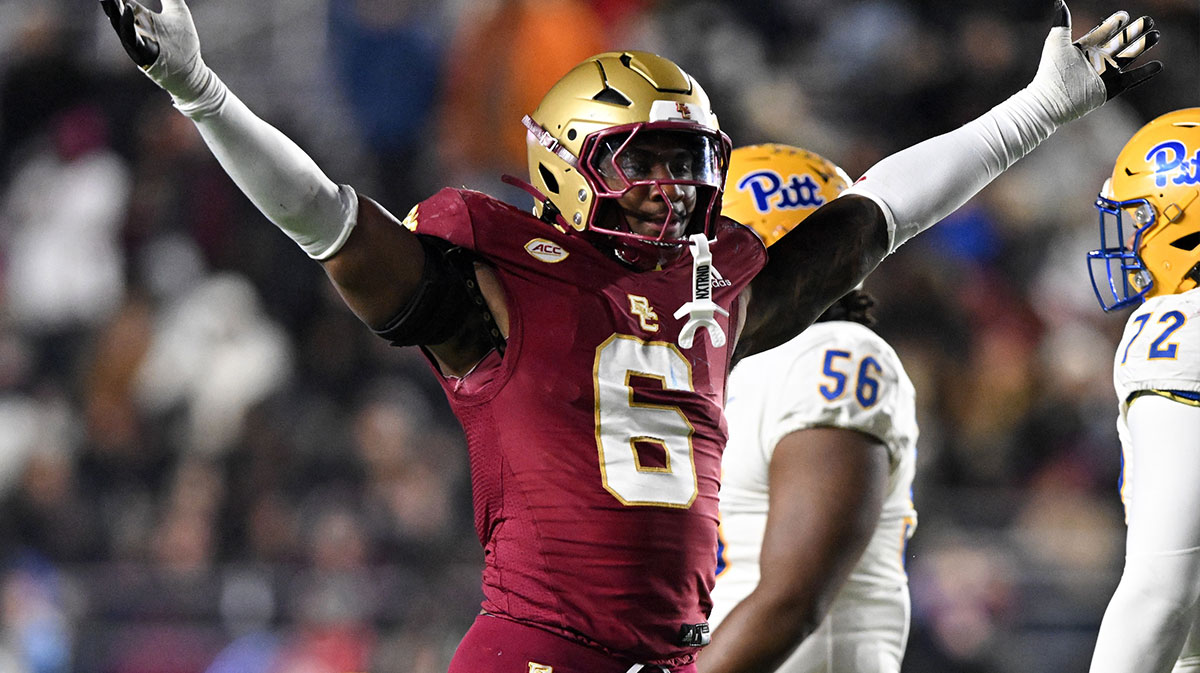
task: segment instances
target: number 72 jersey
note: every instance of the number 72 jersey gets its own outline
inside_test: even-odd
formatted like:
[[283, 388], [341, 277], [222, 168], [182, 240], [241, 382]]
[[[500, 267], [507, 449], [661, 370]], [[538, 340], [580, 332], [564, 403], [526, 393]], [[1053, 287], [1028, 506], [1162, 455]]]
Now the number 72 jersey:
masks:
[[1118, 428], [1123, 443], [1127, 444], [1126, 415], [1131, 399], [1140, 392], [1155, 391], [1169, 395], [1173, 392], [1195, 395], [1200, 394], [1200, 287], [1181, 294], [1163, 295], [1149, 299], [1131, 314], [1115, 354], [1113, 378], [1120, 409]]

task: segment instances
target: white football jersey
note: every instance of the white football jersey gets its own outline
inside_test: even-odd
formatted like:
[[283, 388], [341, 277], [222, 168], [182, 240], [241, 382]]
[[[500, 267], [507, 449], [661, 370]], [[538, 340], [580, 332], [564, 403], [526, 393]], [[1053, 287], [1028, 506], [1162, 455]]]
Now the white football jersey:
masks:
[[[1114, 356], [1114, 386], [1119, 405], [1117, 428], [1124, 455], [1128, 457], [1132, 446], [1128, 423], [1128, 414], [1131, 400], [1141, 391], [1180, 391], [1200, 394], [1200, 287], [1181, 294], [1165, 295], [1149, 299], [1131, 314]], [[1122, 481], [1122, 500], [1128, 503], [1136, 482], [1124, 474]]]
[[887, 447], [891, 460], [890, 481], [878, 526], [865, 552], [840, 592], [822, 626], [792, 656], [780, 671], [821, 671], [831, 669], [830, 659], [837, 656], [839, 671], [898, 670], [908, 630], [909, 601], [903, 555], [906, 543], [917, 522], [911, 492], [915, 469], [917, 430], [914, 388], [892, 347], [870, 329], [853, 321], [818, 322], [782, 346], [742, 359], [730, 375], [726, 410], [730, 437], [722, 459], [722, 483], [720, 492], [721, 544], [710, 625], [716, 626], [758, 584], [760, 554], [768, 511], [768, 473], [773, 451], [784, 435], [815, 426], [853, 429], [875, 437]]

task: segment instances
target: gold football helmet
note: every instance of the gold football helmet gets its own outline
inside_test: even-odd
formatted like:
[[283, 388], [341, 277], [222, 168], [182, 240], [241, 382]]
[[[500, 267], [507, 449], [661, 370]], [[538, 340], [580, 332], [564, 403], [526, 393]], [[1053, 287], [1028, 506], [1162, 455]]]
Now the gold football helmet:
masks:
[[[599, 54], [573, 68], [550, 89], [534, 112], [522, 119], [528, 131], [528, 158], [530, 181], [536, 196], [535, 214], [563, 230], [592, 231], [615, 237], [616, 250], [621, 258], [638, 266], [652, 266], [685, 250], [686, 236], [700, 231], [711, 234], [711, 223], [718, 212], [730, 145], [727, 137], [721, 132], [707, 96], [699, 84], [671, 60], [646, 52], [626, 51]], [[635, 233], [622, 218], [608, 212], [605, 206], [640, 186], [650, 187], [671, 203], [668, 193], [680, 189], [694, 189], [697, 198], [691, 212], [683, 213], [673, 206], [655, 227], [657, 235]], [[670, 236], [668, 231], [680, 231], [686, 217], [685, 234]]]
[[[1139, 303], [1149, 297], [1180, 293], [1196, 287], [1200, 281], [1200, 159], [1200, 108], [1187, 108], [1168, 113], [1149, 122], [1130, 139], [1118, 156], [1112, 176], [1105, 183], [1095, 204], [1100, 213], [1101, 247], [1088, 253], [1089, 268], [1095, 293], [1103, 309], [1108, 311]], [[1132, 221], [1126, 230], [1124, 220], [1127, 215]]]
[[843, 170], [829, 160], [806, 150], [782, 144], [762, 144], [740, 147], [732, 151], [722, 209], [722, 214], [753, 228], [768, 247], [818, 208], [834, 198], [851, 184], [851, 180]]

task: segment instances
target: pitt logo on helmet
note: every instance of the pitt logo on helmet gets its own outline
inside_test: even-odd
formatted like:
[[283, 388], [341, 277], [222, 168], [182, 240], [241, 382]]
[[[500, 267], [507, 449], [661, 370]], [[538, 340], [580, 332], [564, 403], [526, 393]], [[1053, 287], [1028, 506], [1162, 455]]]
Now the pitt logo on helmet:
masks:
[[835, 164], [817, 154], [792, 146], [777, 144], [741, 146], [732, 152], [727, 182], [732, 186], [725, 194], [723, 214], [754, 229], [768, 247], [817, 209], [838, 196], [850, 183], [849, 176]]
[[761, 169], [748, 174], [738, 181], [736, 189], [750, 192], [754, 206], [759, 213], [769, 213], [772, 208], [772, 198], [777, 197], [773, 208], [784, 209], [816, 208], [827, 202], [820, 192], [820, 186], [809, 173], [802, 176], [792, 174], [787, 181], [777, 172], [769, 169]]
[[562, 261], [568, 257], [569, 253], [561, 246], [551, 241], [541, 238], [535, 238], [525, 244], [524, 249], [533, 257], [543, 262], [550, 263], [556, 263]]
[[1187, 159], [1188, 150], [1183, 142], [1176, 140], [1167, 140], [1156, 145], [1150, 149], [1146, 156], [1146, 160], [1152, 162], [1155, 166], [1155, 181], [1157, 186], [1162, 187], [1166, 186], [1169, 178], [1174, 185], [1195, 185], [1200, 183], [1200, 149], [1197, 149], [1192, 159]]

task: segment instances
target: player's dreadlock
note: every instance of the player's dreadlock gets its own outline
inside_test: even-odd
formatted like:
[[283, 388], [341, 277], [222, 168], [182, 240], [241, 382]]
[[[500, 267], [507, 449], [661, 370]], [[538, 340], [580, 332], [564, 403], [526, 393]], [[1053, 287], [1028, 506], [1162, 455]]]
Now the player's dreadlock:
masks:
[[876, 302], [869, 294], [860, 290], [852, 290], [837, 301], [818, 317], [817, 322], [842, 320], [856, 322], [868, 327], [874, 326], [875, 320], [870, 311]]

